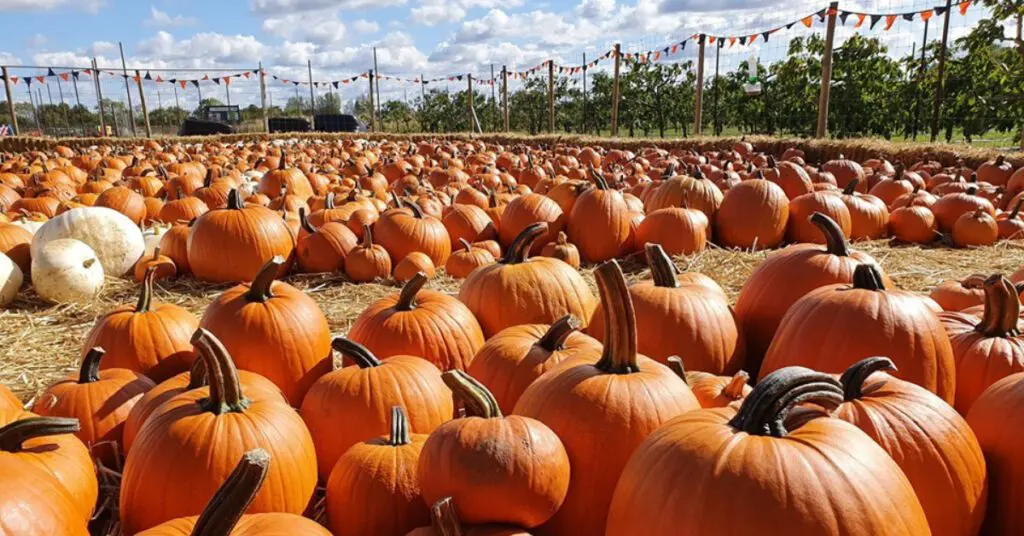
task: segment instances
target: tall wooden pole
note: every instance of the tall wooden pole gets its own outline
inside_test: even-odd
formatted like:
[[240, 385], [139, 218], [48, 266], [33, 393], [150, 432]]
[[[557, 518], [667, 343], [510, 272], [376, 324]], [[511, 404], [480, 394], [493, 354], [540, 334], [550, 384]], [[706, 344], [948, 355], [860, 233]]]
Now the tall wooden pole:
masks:
[[473, 87], [473, 77], [471, 73], [467, 74], [468, 88], [467, 98], [468, 106], [468, 115], [470, 131], [471, 133], [475, 132], [474, 123], [475, 117]]
[[952, 0], [946, 0], [945, 9], [945, 14], [941, 44], [938, 61], [937, 70], [937, 77], [933, 104], [931, 126], [931, 142], [935, 142], [939, 133], [939, 127], [941, 115], [941, 107], [944, 96], [945, 67], [947, 52], [950, 20], [951, 16]]
[[230, 78], [226, 78], [223, 80], [225, 87], [226, 104], [229, 106], [231, 105], [230, 84], [229, 79], [230, 81]]
[[421, 93], [420, 114], [420, 127], [425, 133], [426, 129], [424, 118], [425, 116], [426, 103], [425, 88], [427, 84], [423, 73], [421, 73], [420, 78]]
[[717, 136], [720, 135], [719, 96], [719, 75], [720, 53], [724, 41], [719, 40], [716, 45], [715, 72], [713, 86], [714, 95], [713, 96], [713, 135]]
[[61, 79], [59, 75], [55, 77], [58, 89], [59, 96], [62, 114], [64, 117], [66, 129], [67, 127], [70, 131], [70, 123], [68, 109], [65, 102], [62, 88]]
[[380, 89], [379, 84], [380, 80], [379, 69], [377, 61], [377, 51], [376, 47], [373, 47], [373, 64], [374, 73], [377, 75], [371, 90], [376, 92], [376, 110], [378, 115], [381, 115], [382, 107], [382, 103], [380, 97]]
[[123, 49], [123, 45], [118, 42], [122, 64], [122, 73], [124, 80], [127, 98], [129, 119], [132, 136], [136, 136], [136, 128], [134, 118], [133, 105], [128, 80], [128, 76]]
[[308, 81], [310, 90], [311, 106], [311, 120], [315, 120], [316, 111], [315, 110], [315, 98], [313, 81], [311, 67], [311, 60], [307, 60], [308, 77]]
[[105, 107], [103, 100], [100, 77], [100, 73], [98, 69], [98, 63], [94, 57], [92, 60], [92, 67], [93, 79], [98, 102], [101, 136], [105, 137], [107, 134], [105, 118]]
[[838, 2], [832, 2], [829, 7], [825, 42], [822, 60], [822, 68], [819, 101], [819, 110], [816, 133], [816, 138], [825, 138], [827, 134], [829, 104], [832, 69], [833, 49], [838, 6]]
[[583, 64], [582, 68], [583, 72], [583, 82], [582, 86], [583, 98], [582, 125], [581, 129], [583, 134], [587, 134], [587, 110], [588, 106], [587, 89], [587, 71], [588, 69], [586, 59], [586, 52], [582, 53]]
[[503, 126], [506, 133], [510, 131], [508, 92], [508, 73], [507, 68], [504, 64], [502, 67], [502, 97], [503, 119]]
[[615, 44], [613, 53], [614, 59], [612, 96], [611, 111], [611, 136], [614, 137], [618, 135], [618, 120], [619, 104], [620, 82], [621, 46], [619, 43]]
[[147, 138], [152, 137], [151, 127], [148, 113], [148, 109], [143, 88], [143, 80], [138, 69], [135, 72], [135, 77], [137, 82], [140, 99], [144, 120], [145, 131]]
[[[42, 130], [41, 122], [40, 121], [40, 117], [36, 108], [36, 104], [31, 90], [31, 86], [27, 87], [30, 100], [30, 104], [32, 108], [33, 112], [33, 116], [36, 128]], [[27, 81], [25, 85], [28, 85]]]
[[[72, 72], [72, 82], [74, 90], [76, 104], [76, 108], [81, 107], [81, 103], [77, 84], [78, 76], [78, 72]], [[83, 121], [81, 125], [82, 129], [82, 134], [86, 136], [86, 127]]]
[[262, 66], [262, 62], [258, 63], [259, 79], [259, 84], [264, 132], [269, 133], [269, 121], [267, 103], [267, 99], [266, 74]]
[[369, 84], [369, 101], [371, 125], [370, 124], [371, 132], [377, 132], [376, 115], [376, 111], [374, 101], [374, 71], [372, 70], [368, 74]]
[[8, 110], [11, 117], [12, 126], [14, 135], [19, 135], [19, 130], [15, 103], [12, 94], [12, 86], [10, 81], [8, 67], [6, 66], [1, 67], [4, 80], [5, 92], [8, 106]]
[[705, 46], [708, 37], [704, 34], [700, 34], [699, 39], [697, 71], [694, 105], [694, 124], [693, 129], [694, 135], [701, 136], [702, 130], [703, 95], [704, 79]]
[[492, 129], [497, 131], [497, 108], [496, 89], [494, 67], [493, 62], [490, 66], [491, 77], [490, 78], [490, 85], [492, 90], [491, 113]]
[[[918, 82], [914, 87], [915, 99], [915, 107], [912, 131], [912, 138], [916, 141], [918, 130], [921, 110], [920, 85]], [[920, 61], [921, 64], [918, 73], [918, 80], [923, 77], [926, 69], [925, 61], [926, 59], [926, 49], [928, 37], [929, 20], [926, 20], [924, 25]]]
[[553, 133], [555, 129], [555, 109], [554, 86], [554, 64], [553, 60], [548, 60], [548, 72], [549, 76], [548, 83], [548, 109], [549, 114], [548, 123], [548, 129], [549, 133]]

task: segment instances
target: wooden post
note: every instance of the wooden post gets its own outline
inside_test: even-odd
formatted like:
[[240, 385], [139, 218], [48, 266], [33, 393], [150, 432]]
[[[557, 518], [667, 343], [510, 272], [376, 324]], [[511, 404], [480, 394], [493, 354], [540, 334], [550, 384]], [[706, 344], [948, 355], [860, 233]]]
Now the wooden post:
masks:
[[719, 78], [720, 52], [724, 41], [719, 40], [716, 44], [715, 72], [713, 86], [714, 95], [713, 96], [713, 135], [719, 136], [721, 132], [720, 126], [719, 105]]
[[12, 94], [12, 89], [9, 77], [8, 66], [2, 66], [2, 72], [4, 79], [5, 90], [9, 113], [11, 117], [13, 132], [14, 136], [19, 134], [19, 129], [17, 119], [15, 103]]
[[926, 20], [924, 25], [920, 61], [921, 65], [917, 77], [919, 82], [915, 84], [914, 93], [915, 106], [912, 133], [912, 139], [917, 139], [920, 116], [921, 109], [920, 78], [924, 76], [926, 68], [925, 59], [926, 61], [926, 49], [928, 37], [929, 24], [930, 20]]
[[426, 81], [425, 77], [423, 73], [421, 73], [419, 81], [421, 88], [421, 94], [420, 117], [420, 127], [423, 132], [426, 132], [426, 128], [424, 118], [426, 106], [426, 100], [425, 93]]
[[258, 66], [259, 76], [259, 84], [264, 131], [269, 133], [269, 121], [267, 103], [266, 78], [266, 74], [262, 66], [262, 62], [260, 62]]
[[377, 132], [376, 119], [376, 112], [374, 102], [374, 71], [370, 70], [368, 75], [369, 83], [369, 101], [371, 125], [370, 126], [370, 132]]
[[838, 6], [838, 2], [832, 2], [827, 12], [828, 16], [826, 35], [822, 63], [821, 83], [819, 99], [819, 109], [816, 133], [816, 138], [825, 138], [827, 134], [827, 129], [833, 54], [833, 49]]
[[[373, 65], [374, 73], [377, 74], [372, 90], [376, 92], [376, 108], [377, 114], [382, 116], [382, 103], [380, 97], [380, 91], [379, 84], [380, 80], [379, 69], [377, 61], [377, 51], [376, 47], [373, 47]], [[386, 126], [382, 125], [382, 130], [386, 130]]]
[[313, 81], [311, 67], [311, 60], [307, 60], [308, 77], [308, 81], [310, 90], [311, 104], [311, 121], [313, 121], [315, 126], [315, 117], [316, 113], [315, 108], [315, 97]]
[[70, 131], [70, 125], [68, 109], [65, 102], [64, 97], [60, 76], [55, 77], [58, 89], [61, 110], [64, 117], [65, 123], [66, 128]]
[[620, 82], [621, 44], [615, 44], [613, 53], [614, 57], [613, 78], [611, 112], [611, 136], [615, 138], [618, 134], [618, 118], [619, 104]]
[[507, 68], [504, 64], [502, 67], [502, 96], [503, 118], [503, 122], [504, 132], [509, 132], [510, 130], [508, 94], [508, 73]]
[[491, 126], [492, 130], [496, 130], [497, 120], [497, 105], [495, 81], [494, 67], [493, 62], [490, 66], [491, 77], [490, 78], [490, 84], [492, 92], [491, 113], [491, 119], [492, 123]]
[[946, 10], [945, 14], [941, 44], [938, 61], [937, 70], [937, 77], [933, 104], [931, 126], [931, 142], [935, 142], [939, 133], [939, 127], [941, 115], [941, 107], [944, 96], [945, 65], [946, 61], [950, 20], [951, 16], [952, 0], [946, 0], [945, 8]]
[[133, 137], [136, 136], [136, 128], [134, 118], [133, 105], [128, 81], [128, 77], [122, 44], [119, 42], [119, 47], [122, 64], [122, 72], [124, 80], [127, 97], [128, 107], [128, 112], [131, 131]]
[[467, 95], [469, 128], [471, 134], [476, 130], [474, 127], [474, 121], [475, 113], [473, 99], [473, 77], [471, 73], [467, 73], [468, 93]]
[[230, 78], [226, 78], [222, 80], [224, 83], [226, 100], [226, 104], [229, 106], [231, 105], [230, 84]]
[[548, 83], [548, 109], [549, 107], [548, 129], [549, 133], [553, 133], [555, 130], [555, 109], [554, 86], [554, 64], [553, 60], [549, 60], [548, 63], [549, 78]]
[[99, 114], [101, 133], [101, 137], [106, 137], [107, 133], [105, 119], [105, 107], [103, 101], [100, 78], [100, 74], [98, 68], [98, 63], [94, 57], [92, 60], [92, 77], [94, 82], [97, 98], [99, 110]]
[[588, 70], [585, 51], [582, 55], [583, 64], [582, 69], [583, 75], [582, 77], [583, 81], [582, 86], [583, 100], [581, 130], [583, 134], [587, 134], [587, 110], [588, 106], [587, 89], [587, 70]]
[[142, 78], [140, 72], [136, 69], [135, 74], [137, 82], [141, 105], [143, 114], [146, 137], [148, 138], [152, 137], [152, 132], [149, 118], [147, 105], [144, 94]]
[[705, 46], [707, 39], [706, 34], [700, 34], [699, 39], [697, 71], [694, 106], [694, 122], [693, 131], [695, 136], [701, 135], [702, 131], [703, 93], [704, 80]]

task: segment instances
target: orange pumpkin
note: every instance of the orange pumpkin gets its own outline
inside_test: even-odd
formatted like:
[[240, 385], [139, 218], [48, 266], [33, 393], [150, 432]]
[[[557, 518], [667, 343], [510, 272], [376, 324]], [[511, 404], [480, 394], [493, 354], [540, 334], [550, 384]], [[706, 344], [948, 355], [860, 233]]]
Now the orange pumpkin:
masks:
[[1020, 456], [1020, 445], [1017, 432], [1019, 424], [1024, 422], [1024, 373], [1016, 373], [1002, 379], [990, 386], [973, 404], [966, 420], [976, 436], [984, 454], [987, 465], [989, 484], [988, 502], [981, 534], [1017, 534], [1024, 530], [1024, 510], [1021, 506], [1022, 486], [1020, 475], [1024, 474], [1024, 461]]
[[954, 280], [948, 280], [941, 283], [930, 292], [929, 296], [945, 311], [961, 311], [985, 303], [985, 290], [984, 285], [986, 277], [979, 274], [973, 274], [960, 281]]
[[496, 261], [494, 257], [488, 250], [474, 246], [464, 239], [460, 239], [461, 243], [460, 249], [452, 254], [446, 263], [445, 267], [448, 274], [452, 277], [462, 279], [469, 276], [472, 271], [480, 267], [494, 264]]
[[408, 282], [419, 274], [424, 274], [427, 278], [431, 278], [435, 275], [436, 267], [427, 254], [416, 251], [410, 253], [396, 264], [392, 272], [393, 278], [399, 282]]
[[545, 245], [541, 252], [541, 256], [554, 258], [564, 262], [573, 268], [578, 270], [581, 264], [579, 252], [575, 245], [568, 242], [568, 236], [563, 232], [559, 232], [556, 240]]
[[782, 189], [773, 183], [762, 179], [746, 180], [730, 189], [724, 196], [718, 212], [714, 220], [714, 235], [718, 243], [725, 247], [747, 249], [764, 249], [776, 247], [783, 241], [789, 215], [789, 201]]
[[430, 512], [431, 526], [421, 527], [407, 533], [406, 536], [531, 536], [531, 533], [524, 529], [510, 525], [489, 523], [481, 525], [465, 526], [458, 517], [454, 504], [451, 497], [446, 497], [432, 504]]
[[33, 234], [23, 227], [13, 224], [0, 222], [0, 253], [6, 254], [22, 270], [23, 274], [30, 275], [31, 271], [31, 245]]
[[636, 230], [635, 242], [638, 249], [642, 249], [649, 244], [656, 244], [661, 246], [671, 256], [689, 255], [702, 252], [705, 248], [710, 230], [710, 225], [708, 217], [698, 210], [686, 208], [664, 208], [648, 213]]
[[828, 192], [815, 192], [801, 195], [791, 200], [789, 204], [789, 216], [786, 233], [786, 238], [788, 242], [826, 244], [828, 238], [810, 218], [814, 215], [820, 213], [828, 217], [838, 225], [844, 236], [850, 236], [852, 227], [850, 210], [840, 197]]
[[671, 177], [662, 181], [653, 190], [644, 202], [644, 209], [649, 214], [661, 209], [672, 208], [688, 208], [703, 212], [709, 221], [713, 220], [723, 200], [723, 193], [713, 181], [707, 179], [703, 173], [697, 167], [692, 174], [672, 175], [675, 169], [666, 171], [665, 175]]
[[748, 396], [752, 389], [749, 383], [750, 375], [745, 371], [739, 371], [731, 376], [722, 376], [700, 371], [685, 370], [682, 359], [678, 356], [672, 356], [667, 359], [667, 365], [681, 378], [686, 382], [702, 408], [738, 407], [741, 402]]
[[152, 268], [154, 281], [155, 280], [173, 277], [177, 275], [177, 269], [172, 259], [168, 256], [162, 255], [162, 250], [159, 245], [154, 248], [153, 255], [148, 258], [144, 258], [137, 261], [133, 270], [136, 282], [142, 282], [147, 276], [147, 274]]
[[952, 231], [952, 240], [957, 247], [985, 246], [994, 244], [999, 239], [999, 230], [995, 219], [981, 207], [972, 212], [965, 213], [957, 219]]
[[635, 247], [635, 242], [632, 238], [632, 216], [621, 192], [610, 188], [602, 175], [593, 171], [596, 186], [581, 195], [576, 202], [570, 215], [567, 230], [569, 237], [577, 247], [584, 262], [598, 263], [630, 253]]
[[426, 216], [420, 207], [414, 203], [405, 203], [406, 210], [394, 210], [385, 212], [375, 224], [374, 229], [376, 241], [387, 250], [392, 259], [399, 262], [413, 252], [417, 252], [427, 255], [435, 266], [443, 266], [451, 253], [451, 242], [444, 224], [434, 217]]
[[45, 469], [22, 457], [0, 456], [0, 520], [5, 536], [88, 536], [89, 532], [79, 504], [64, 485]]
[[353, 281], [358, 283], [372, 281], [376, 279], [386, 279], [390, 276], [392, 268], [390, 256], [384, 248], [373, 241], [372, 227], [364, 224], [362, 236], [362, 243], [352, 248], [349, 252], [344, 265], [346, 275]]
[[496, 226], [482, 207], [458, 203], [451, 206], [449, 210], [442, 220], [450, 239], [452, 252], [456, 250], [463, 239], [472, 242], [495, 239], [498, 235]]
[[510, 202], [502, 209], [497, 211], [501, 223], [497, 225], [501, 247], [508, 248], [527, 227], [539, 222], [543, 222], [547, 224], [546, 234], [538, 238], [532, 245], [531, 254], [538, 254], [547, 243], [554, 241], [558, 233], [564, 229], [568, 221], [568, 213], [564, 212], [553, 199], [540, 194], [532, 193], [517, 197]]
[[296, 248], [296, 256], [299, 269], [306, 273], [318, 273], [342, 271], [348, 255], [357, 244], [358, 240], [354, 233], [344, 224], [340, 222], [328, 222], [318, 228], [312, 225], [306, 217], [306, 208], [300, 208], [298, 212], [301, 226]]
[[1024, 239], [1024, 217], [1021, 216], [1020, 211], [1024, 203], [1024, 195], [1013, 203], [1013, 209], [1009, 212], [1001, 215], [997, 218], [998, 238], [1004, 240], [1017, 240]]
[[936, 219], [933, 213], [929, 208], [922, 206], [913, 206], [895, 209], [890, 216], [890, 227], [892, 234], [895, 238], [904, 242], [924, 244], [934, 242], [939, 236], [937, 229]]

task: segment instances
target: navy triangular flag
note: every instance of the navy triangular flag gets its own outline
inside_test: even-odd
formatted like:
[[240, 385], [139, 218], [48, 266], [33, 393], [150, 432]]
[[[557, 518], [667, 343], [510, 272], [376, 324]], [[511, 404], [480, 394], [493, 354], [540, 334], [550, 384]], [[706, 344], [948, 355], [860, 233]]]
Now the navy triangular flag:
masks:
[[841, 24], [845, 25], [847, 20], [847, 19], [851, 13], [846, 11], [842, 11], [839, 15], [839, 19], [841, 20]]
[[28, 76], [29, 77], [24, 77], [23, 80], [25, 81], [26, 85], [30, 87], [32, 83], [33, 80], [32, 77]]
[[73, 77], [77, 80], [79, 76], [80, 72], [76, 70], [72, 70], [71, 73], [72, 77]]
[[883, 15], [871, 15], [870, 18], [870, 24], [869, 29], [873, 29], [876, 24], [882, 19]]
[[292, 83], [296, 86], [297, 86], [301, 83], [297, 81], [293, 81]]
[[219, 85], [220, 84], [220, 80], [217, 78], [213, 78], [211, 79], [215, 84]]
[[339, 85], [339, 82], [337, 81], [332, 82], [332, 84], [335, 89], [338, 89]]
[[462, 81], [463, 77], [463, 75], [459, 75], [455, 78], [459, 81]]
[[192, 80], [190, 81], [195, 87], [199, 88], [199, 80]]
[[55, 76], [55, 73], [52, 68], [48, 68], [47, 75], [45, 76], [51, 76], [49, 77]]
[[826, 17], [827, 9], [822, 8], [822, 10], [815, 14], [819, 16], [819, 21], [824, 22]]
[[143, 78], [143, 79], [148, 80], [152, 80], [152, 77], [149, 71], [147, 71], [147, 72]]
[[169, 79], [168, 82], [172, 84], [174, 84], [178, 82], [178, 80], [176, 79]]
[[793, 25], [795, 25], [796, 21], [790, 23], [786, 25], [785, 26], [785, 27], [787, 30], [792, 28]]
[[741, 45], [745, 45], [746, 43], [747, 37], [739, 37], [739, 39], [738, 40]]
[[945, 6], [940, 6], [942, 7], [938, 7], [934, 8], [934, 13], [939, 16], [940, 16], [946, 13], [947, 9]]
[[764, 41], [767, 42], [772, 31], [770, 30], [768, 31], [766, 31], [761, 34], [763, 38]]
[[916, 13], [907, 13], [902, 15], [903, 19], [909, 21], [913, 21], [914, 17]]

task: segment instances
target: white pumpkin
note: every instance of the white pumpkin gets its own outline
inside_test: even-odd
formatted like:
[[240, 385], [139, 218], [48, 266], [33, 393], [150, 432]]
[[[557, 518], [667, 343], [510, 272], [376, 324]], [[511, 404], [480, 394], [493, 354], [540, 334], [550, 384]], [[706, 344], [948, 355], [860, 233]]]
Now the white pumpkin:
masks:
[[145, 242], [141, 229], [127, 217], [112, 209], [104, 207], [83, 207], [70, 210], [53, 218], [44, 224], [35, 234], [31, 248], [33, 256], [51, 240], [70, 238], [82, 241], [90, 247], [100, 261], [106, 274], [113, 276], [121, 276], [130, 271], [136, 262], [145, 253]]
[[158, 245], [163, 236], [172, 226], [159, 223], [155, 223], [144, 231], [143, 233], [145, 244], [145, 251], [142, 257], [152, 257], [155, 249]]
[[24, 217], [14, 219], [11, 223], [24, 229], [28, 231], [34, 235], [44, 224], [45, 222], [34, 221]]
[[5, 307], [13, 301], [22, 285], [23, 284], [24, 276], [19, 266], [15, 263], [4, 253], [0, 253], [0, 307]]
[[40, 297], [52, 303], [83, 302], [93, 299], [100, 291], [104, 283], [104, 270], [96, 253], [84, 242], [74, 239], [57, 239], [49, 241], [32, 255], [32, 276], [33, 284]]

